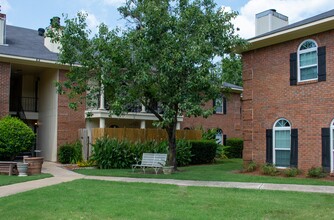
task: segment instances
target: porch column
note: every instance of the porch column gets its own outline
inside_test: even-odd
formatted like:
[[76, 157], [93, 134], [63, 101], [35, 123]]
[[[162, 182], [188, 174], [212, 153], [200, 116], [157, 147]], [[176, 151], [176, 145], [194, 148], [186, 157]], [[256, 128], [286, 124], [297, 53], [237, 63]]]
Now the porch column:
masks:
[[146, 112], [146, 109], [144, 105], [142, 105], [142, 109], [141, 112]]
[[99, 121], [99, 128], [105, 128], [105, 118], [100, 118]]
[[140, 124], [140, 128], [143, 129], [147, 128], [146, 127], [146, 121], [144, 120], [142, 120]]
[[176, 126], [176, 130], [180, 130], [180, 126], [181, 128], [180, 123], [181, 122], [177, 122]]
[[[101, 83], [100, 94], [100, 103], [99, 110], [105, 110], [104, 91], [104, 87], [103, 83]], [[101, 120], [100, 123], [101, 125]], [[103, 79], [103, 76], [102, 77]]]

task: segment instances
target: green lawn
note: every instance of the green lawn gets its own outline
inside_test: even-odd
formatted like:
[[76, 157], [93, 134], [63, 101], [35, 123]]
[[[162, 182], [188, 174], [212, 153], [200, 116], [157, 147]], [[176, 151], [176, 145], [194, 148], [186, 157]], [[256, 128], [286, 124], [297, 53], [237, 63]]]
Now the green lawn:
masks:
[[52, 177], [52, 175], [50, 174], [38, 174], [40, 175], [35, 175], [23, 177], [16, 176], [0, 175], [0, 186], [8, 185], [17, 183], [29, 181], [34, 180], [46, 178]]
[[281, 177], [261, 176], [257, 176], [248, 174], [244, 174], [239, 172], [242, 168], [242, 159], [230, 159], [222, 161], [224, 162], [211, 165], [192, 166], [184, 167], [180, 167], [180, 172], [175, 173], [171, 175], [167, 175], [161, 174], [155, 175], [153, 170], [148, 174], [143, 174], [141, 170], [138, 168], [134, 174], [131, 169], [110, 169], [106, 170], [98, 169], [82, 169], [76, 170], [76, 172], [87, 175], [106, 176], [130, 177], [145, 178], [157, 178], [166, 179], [168, 178], [184, 180], [193, 180], [216, 181], [250, 182], [270, 183], [291, 184], [316, 185], [334, 185], [334, 180], [329, 180], [306, 178], [293, 178]]
[[2, 198], [0, 198], [0, 207], [1, 219], [119, 219], [225, 219], [333, 219], [334, 213], [334, 195], [327, 194], [253, 190], [180, 186], [156, 184], [111, 182], [94, 180], [77, 180], [71, 182], [43, 188]]

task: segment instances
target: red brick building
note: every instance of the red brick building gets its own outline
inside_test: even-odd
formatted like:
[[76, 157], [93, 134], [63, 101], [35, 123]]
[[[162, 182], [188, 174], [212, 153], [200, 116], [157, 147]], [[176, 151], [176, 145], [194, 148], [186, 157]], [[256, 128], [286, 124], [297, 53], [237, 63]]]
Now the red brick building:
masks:
[[[267, 32], [249, 40], [250, 44], [248, 48], [242, 52], [244, 89], [243, 96], [243, 126], [244, 148], [243, 156], [245, 162], [254, 161], [258, 163], [272, 163], [279, 167], [297, 167], [304, 170], [314, 167], [323, 167], [328, 171], [333, 172], [334, 112], [334, 61], [334, 9], [308, 19]], [[281, 16], [273, 10], [268, 10], [274, 16]]]
[[181, 129], [203, 129], [205, 132], [209, 129], [216, 128], [220, 131], [222, 136], [226, 138], [238, 137], [240, 138], [242, 137], [241, 124], [241, 94], [243, 90], [242, 87], [227, 83], [223, 83], [223, 88], [228, 88], [228, 92], [222, 93], [221, 99], [216, 100], [212, 102], [208, 102], [205, 107], [208, 109], [214, 107], [215, 109], [214, 114], [207, 118], [199, 117], [184, 117], [181, 123]]

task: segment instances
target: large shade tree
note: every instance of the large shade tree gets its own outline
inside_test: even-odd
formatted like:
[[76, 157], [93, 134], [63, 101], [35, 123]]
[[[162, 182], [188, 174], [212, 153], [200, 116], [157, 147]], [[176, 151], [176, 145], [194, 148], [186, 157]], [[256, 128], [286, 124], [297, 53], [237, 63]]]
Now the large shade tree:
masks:
[[[48, 31], [54, 40], [58, 40], [62, 45], [59, 58], [61, 63], [67, 64], [71, 66], [66, 82], [58, 83], [59, 93], [67, 93], [72, 100], [69, 107], [76, 108], [83, 98], [88, 104], [96, 105], [96, 98], [103, 88], [108, 107], [113, 114], [119, 115], [126, 112], [129, 103], [139, 101], [158, 118], [156, 125], [166, 130], [168, 135], [169, 149], [169, 164], [177, 168], [176, 159], [176, 133], [177, 117], [183, 114], [187, 116], [207, 116], [212, 113], [212, 109], [203, 109], [204, 103], [217, 97], [220, 93], [222, 81], [220, 71], [215, 71], [216, 67], [214, 60], [231, 51], [235, 47], [245, 43], [234, 32], [234, 27], [231, 20], [237, 16], [237, 12], [229, 12], [219, 7], [211, 0], [126, 0], [126, 4], [118, 9], [123, 18], [127, 20], [127, 28], [110, 30], [106, 25], [100, 24], [98, 33], [94, 37], [90, 37], [91, 32], [87, 27], [85, 14], [80, 14], [75, 18], [65, 20], [65, 26], [58, 31]], [[154, 103], [159, 103], [162, 111], [156, 110]]]

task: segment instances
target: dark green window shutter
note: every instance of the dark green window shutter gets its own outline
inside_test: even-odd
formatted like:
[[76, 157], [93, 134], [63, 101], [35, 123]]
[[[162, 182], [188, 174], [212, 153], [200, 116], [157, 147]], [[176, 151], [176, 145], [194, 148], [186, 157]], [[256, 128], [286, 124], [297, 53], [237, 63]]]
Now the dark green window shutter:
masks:
[[213, 103], [213, 114], [216, 114], [216, 110], [215, 106], [216, 104], [216, 100], [214, 98]]
[[267, 129], [266, 132], [266, 162], [269, 163], [273, 163], [273, 137], [272, 133], [273, 135], [273, 130], [271, 129]]
[[321, 129], [322, 141], [322, 167], [326, 170], [324, 171], [330, 172], [330, 128], [323, 128]]
[[291, 143], [290, 160], [290, 166], [293, 167], [297, 167], [298, 165], [298, 129], [291, 129]]
[[326, 47], [319, 47], [318, 50], [318, 81], [326, 81]]
[[223, 114], [227, 114], [227, 101], [225, 97], [223, 97]]
[[290, 85], [297, 85], [297, 53], [291, 53], [290, 56]]

